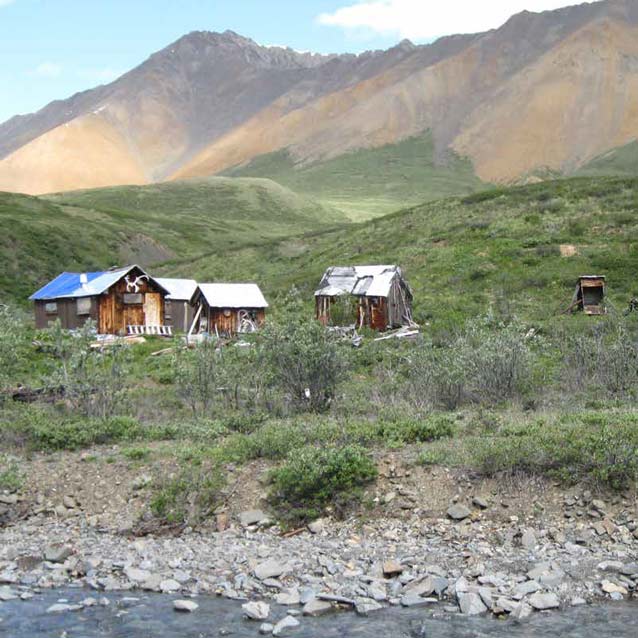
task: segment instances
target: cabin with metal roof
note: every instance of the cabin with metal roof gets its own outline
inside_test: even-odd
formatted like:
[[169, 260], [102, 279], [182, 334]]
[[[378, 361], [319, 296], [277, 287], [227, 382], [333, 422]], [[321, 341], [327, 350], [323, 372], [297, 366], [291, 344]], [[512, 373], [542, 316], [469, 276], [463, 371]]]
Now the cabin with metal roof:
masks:
[[331, 267], [327, 269], [315, 293], [316, 317], [324, 325], [341, 327], [353, 325], [358, 329], [367, 327], [380, 331], [413, 325], [412, 314], [412, 305], [413, 295], [400, 267], [395, 265]]
[[191, 300], [197, 287], [197, 281], [190, 279], [158, 278], [154, 280], [169, 292], [164, 301], [165, 325], [172, 327], [173, 333], [184, 333], [188, 332], [194, 317], [194, 308], [191, 304]]
[[170, 334], [170, 328], [165, 326], [164, 313], [164, 300], [169, 291], [137, 265], [104, 271], [82, 273], [64, 272], [29, 297], [34, 302], [35, 322], [37, 329], [44, 329], [54, 321], [59, 319], [63, 328], [72, 330], [82, 327], [90, 318], [96, 325], [98, 334], [124, 335], [129, 334]]
[[256, 331], [265, 324], [265, 311], [269, 306], [258, 285], [253, 283], [204, 283], [198, 285], [191, 299], [191, 304], [195, 309], [195, 316], [189, 332], [198, 334], [205, 333], [218, 336], [232, 336], [239, 333], [248, 333]]

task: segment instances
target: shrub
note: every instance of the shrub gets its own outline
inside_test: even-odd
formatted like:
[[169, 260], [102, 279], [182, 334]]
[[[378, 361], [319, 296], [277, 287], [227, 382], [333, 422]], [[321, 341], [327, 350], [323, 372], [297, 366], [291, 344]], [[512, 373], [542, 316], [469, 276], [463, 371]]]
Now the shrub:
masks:
[[376, 466], [364, 448], [354, 445], [349, 445], [341, 448], [331, 447], [308, 447], [292, 452], [284, 465], [271, 473], [272, 487], [270, 499], [279, 511], [282, 519], [289, 523], [300, 523], [320, 516], [324, 508], [329, 504], [341, 511], [348, 505], [360, 498], [362, 487], [376, 478], [377, 474]]
[[17, 461], [9, 458], [3, 455], [0, 455], [0, 490], [6, 490], [10, 492], [17, 492], [22, 486], [24, 479], [24, 475], [20, 470]]
[[225, 483], [224, 475], [220, 466], [213, 461], [208, 460], [194, 465], [189, 462], [178, 470], [177, 474], [159, 482], [154, 485], [154, 494], [150, 503], [151, 513], [163, 523], [173, 525], [197, 524], [209, 517], [222, 502], [222, 494]]
[[283, 393], [294, 410], [301, 411], [321, 412], [328, 409], [345, 374], [346, 362], [337, 345], [325, 329], [316, 321], [289, 315], [282, 323], [272, 323], [264, 333], [261, 347], [262, 361], [268, 372], [271, 385]]
[[624, 489], [632, 486], [638, 478], [638, 421], [635, 415], [625, 415], [613, 417], [597, 414], [589, 416], [585, 414], [579, 417], [571, 417], [549, 424], [543, 421], [520, 425], [510, 425], [502, 428], [496, 436], [480, 438], [473, 442], [471, 453], [472, 461], [480, 472], [489, 476], [502, 472], [523, 472], [529, 474], [549, 475], [571, 483], [584, 480], [616, 489]]
[[445, 415], [434, 415], [427, 418], [410, 418], [387, 422], [381, 422], [377, 425], [379, 437], [387, 441], [394, 441], [409, 444], [419, 442], [429, 442], [453, 436], [454, 430], [454, 423], [452, 417]]

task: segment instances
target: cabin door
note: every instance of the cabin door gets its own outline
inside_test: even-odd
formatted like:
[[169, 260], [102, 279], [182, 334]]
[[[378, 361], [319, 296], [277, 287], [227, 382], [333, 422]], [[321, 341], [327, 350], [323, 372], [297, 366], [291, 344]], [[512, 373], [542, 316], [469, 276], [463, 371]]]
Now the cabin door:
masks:
[[161, 295], [158, 293], [147, 293], [145, 295], [144, 307], [145, 325], [148, 326], [157, 326], [161, 325], [160, 300]]

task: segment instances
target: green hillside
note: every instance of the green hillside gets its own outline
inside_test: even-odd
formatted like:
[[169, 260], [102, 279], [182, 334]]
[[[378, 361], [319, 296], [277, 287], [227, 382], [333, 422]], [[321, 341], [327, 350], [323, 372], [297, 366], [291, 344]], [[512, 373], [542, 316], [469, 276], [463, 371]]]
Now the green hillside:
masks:
[[98, 269], [124, 263], [140, 263], [148, 268], [171, 259], [187, 260], [208, 251], [232, 250], [243, 245], [323, 228], [345, 220], [342, 216], [269, 180], [214, 178], [208, 180], [137, 187], [126, 187], [81, 191], [38, 198], [0, 192], [0, 253], [4, 262], [0, 277], [0, 301], [11, 299], [23, 303], [31, 292], [61, 271]]
[[634, 176], [638, 175], [638, 141], [634, 141], [626, 145], [612, 150], [596, 158], [577, 171], [577, 175], [588, 176], [621, 175], [624, 176]]
[[267, 177], [297, 192], [302, 193], [345, 213], [352, 219], [358, 221], [389, 213], [403, 207], [450, 196], [468, 194], [486, 187], [476, 176], [471, 162], [451, 153], [435, 162], [435, 148], [431, 133], [422, 136], [412, 137], [397, 144], [352, 152], [330, 160], [305, 166], [297, 166], [287, 151], [264, 155], [243, 166], [228, 171], [227, 175], [238, 176]]
[[313, 290], [325, 267], [336, 264], [397, 263], [403, 266], [415, 292], [416, 321], [444, 326], [493, 309], [542, 322], [568, 307], [577, 277], [582, 274], [604, 274], [608, 277], [610, 302], [621, 311], [632, 296], [638, 296], [638, 179], [604, 178], [576, 178], [507, 189], [496, 189], [461, 198], [433, 202], [348, 228], [248, 247], [225, 254], [208, 254], [200, 260], [172, 266], [180, 272], [204, 279], [246, 279], [259, 281], [271, 297], [296, 285], [310, 302]]

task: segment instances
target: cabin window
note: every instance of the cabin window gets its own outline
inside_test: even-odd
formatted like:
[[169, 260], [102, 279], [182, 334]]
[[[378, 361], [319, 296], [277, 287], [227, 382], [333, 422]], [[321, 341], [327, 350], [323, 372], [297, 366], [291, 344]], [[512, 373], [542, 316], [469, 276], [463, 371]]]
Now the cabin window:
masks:
[[48, 314], [56, 314], [57, 312], [57, 303], [55, 302], [50, 302], [45, 304], [45, 312]]
[[81, 298], [77, 299], [77, 315], [89, 315], [91, 310], [91, 300], [90, 296], [85, 298]]
[[143, 293], [124, 293], [123, 298], [123, 303], [126, 305], [139, 305], [143, 304]]
[[165, 321], [170, 321], [172, 318], [172, 305], [171, 301], [166, 300], [165, 302], [164, 309], [164, 313]]

